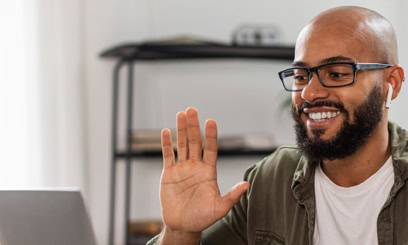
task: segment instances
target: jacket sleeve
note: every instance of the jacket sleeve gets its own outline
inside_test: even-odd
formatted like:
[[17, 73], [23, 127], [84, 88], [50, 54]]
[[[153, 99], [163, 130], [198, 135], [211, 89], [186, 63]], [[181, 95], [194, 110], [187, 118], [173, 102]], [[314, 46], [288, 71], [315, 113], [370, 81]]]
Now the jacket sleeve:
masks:
[[152, 238], [152, 239], [148, 241], [146, 245], [157, 245], [157, 240], [158, 242], [159, 235], [156, 235], [156, 236]]
[[[214, 245], [218, 244], [229, 245], [247, 245], [247, 214], [249, 190], [241, 197], [239, 202], [235, 205], [233, 207], [226, 216], [207, 229], [203, 232], [201, 241], [203, 245]], [[244, 180], [249, 182], [251, 184], [250, 180], [257, 168], [257, 165], [254, 165], [247, 169], [244, 176]]]

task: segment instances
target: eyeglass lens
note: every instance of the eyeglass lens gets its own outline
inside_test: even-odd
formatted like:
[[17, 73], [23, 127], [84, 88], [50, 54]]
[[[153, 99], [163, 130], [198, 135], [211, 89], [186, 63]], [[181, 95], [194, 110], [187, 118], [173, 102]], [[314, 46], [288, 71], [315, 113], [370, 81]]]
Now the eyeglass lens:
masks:
[[[344, 86], [352, 83], [354, 75], [353, 66], [349, 64], [331, 64], [322, 66], [317, 70], [319, 79], [325, 86], [330, 87]], [[282, 76], [284, 83], [285, 87], [290, 90], [301, 90], [307, 85], [309, 81], [309, 73], [307, 69], [301, 68], [294, 68], [285, 71]], [[312, 80], [313, 73], [310, 76]]]

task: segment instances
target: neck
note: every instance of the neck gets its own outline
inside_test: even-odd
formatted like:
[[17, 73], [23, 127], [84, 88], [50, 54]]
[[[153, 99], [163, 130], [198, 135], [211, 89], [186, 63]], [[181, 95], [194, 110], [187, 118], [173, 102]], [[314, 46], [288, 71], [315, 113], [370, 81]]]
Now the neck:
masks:
[[338, 159], [330, 161], [325, 159], [322, 164], [322, 168], [325, 174], [336, 184], [343, 187], [349, 187], [357, 185], [363, 182], [380, 169], [391, 155], [391, 146], [389, 138], [388, 125], [388, 120], [385, 119], [379, 124], [377, 128], [364, 145], [354, 154], [343, 159]]

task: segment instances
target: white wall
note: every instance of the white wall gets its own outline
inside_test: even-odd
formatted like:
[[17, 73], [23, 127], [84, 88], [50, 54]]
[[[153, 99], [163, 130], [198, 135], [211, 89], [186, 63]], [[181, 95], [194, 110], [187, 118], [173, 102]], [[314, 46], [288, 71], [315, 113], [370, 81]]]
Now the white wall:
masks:
[[[84, 16], [85, 22], [84, 33], [85, 37], [88, 128], [88, 143], [90, 170], [90, 209], [99, 244], [107, 244], [109, 193], [111, 98], [111, 79], [114, 62], [100, 59], [98, 55], [103, 49], [125, 42], [187, 34], [222, 41], [229, 42], [232, 30], [242, 23], [277, 24], [283, 30], [283, 43], [294, 43], [298, 33], [307, 21], [316, 14], [328, 8], [349, 3], [346, 1], [268, 1], [264, 0], [254, 1], [196, 1], [176, 0], [172, 1], [156, 0], [86, 0]], [[175, 127], [175, 114], [189, 106], [195, 106], [199, 109], [201, 124], [209, 117], [215, 118], [219, 124], [220, 134], [226, 134], [256, 132], [273, 132], [279, 144], [294, 142], [288, 113], [278, 112], [277, 107], [282, 99], [286, 96], [276, 74], [278, 70], [287, 67], [289, 63], [235, 60], [237, 61], [210, 61], [146, 63], [136, 66], [135, 85], [136, 111], [135, 127], [150, 128]], [[160, 160], [140, 159], [133, 165], [132, 204], [131, 217], [140, 219], [160, 217], [158, 191], [161, 168]], [[359, 0], [352, 4], [368, 7], [381, 13], [389, 19], [395, 26], [401, 48], [401, 64], [406, 66], [408, 62], [407, 47], [403, 45], [408, 39], [404, 24], [407, 20], [402, 11], [408, 4], [401, 0], [391, 3], [378, 0], [365, 1]], [[260, 158], [235, 158], [219, 160], [219, 171], [220, 187], [223, 192], [242, 178], [243, 170]], [[408, 128], [408, 118], [403, 113], [403, 106], [408, 100], [408, 96], [402, 95], [393, 104], [390, 118]], [[117, 241], [119, 245], [122, 237], [122, 203], [118, 202]], [[123, 183], [119, 183], [119, 199], [123, 199]], [[118, 180], [123, 182], [123, 164], [119, 170]], [[405, 87], [401, 93], [407, 93]]]

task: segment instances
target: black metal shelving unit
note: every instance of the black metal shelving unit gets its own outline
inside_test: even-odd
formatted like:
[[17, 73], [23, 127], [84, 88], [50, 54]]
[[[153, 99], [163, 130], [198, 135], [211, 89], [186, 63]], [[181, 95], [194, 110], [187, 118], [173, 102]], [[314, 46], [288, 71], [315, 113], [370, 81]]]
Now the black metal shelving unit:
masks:
[[[134, 151], [131, 149], [133, 113], [133, 103], [134, 67], [137, 62], [161, 61], [165, 60], [170, 61], [200, 59], [255, 59], [293, 61], [294, 55], [294, 46], [270, 46], [266, 47], [246, 46], [237, 46], [226, 44], [211, 42], [200, 41], [198, 42], [151, 42], [124, 44], [113, 47], [101, 52], [100, 57], [106, 59], [113, 59], [117, 62], [113, 71], [112, 112], [111, 175], [109, 222], [109, 244], [113, 245], [114, 237], [115, 203], [116, 195], [115, 191], [116, 185], [116, 168], [118, 164], [118, 160], [125, 160], [126, 167], [125, 180], [125, 229], [124, 238], [126, 245], [130, 244], [129, 230], [130, 216], [130, 201], [131, 165], [132, 159], [150, 157], [161, 157], [161, 151], [152, 152]], [[119, 76], [121, 69], [127, 67], [127, 83], [126, 128], [126, 150], [120, 150], [117, 148], [118, 136], [118, 122]], [[218, 157], [239, 156], [245, 156], [266, 155], [271, 153], [275, 149], [265, 150], [248, 150], [244, 149], [232, 150], [225, 150], [219, 149]]]

